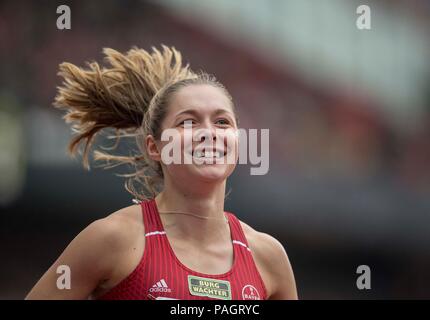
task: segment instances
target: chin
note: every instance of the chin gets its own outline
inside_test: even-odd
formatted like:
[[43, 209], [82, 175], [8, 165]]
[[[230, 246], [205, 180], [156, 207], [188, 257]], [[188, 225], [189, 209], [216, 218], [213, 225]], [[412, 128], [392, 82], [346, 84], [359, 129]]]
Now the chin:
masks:
[[193, 176], [197, 177], [196, 178], [196, 179], [203, 180], [207, 182], [213, 182], [222, 181], [226, 179], [230, 175], [234, 168], [231, 168], [228, 166], [220, 164], [214, 164], [210, 165], [203, 165], [195, 166], [192, 171]]

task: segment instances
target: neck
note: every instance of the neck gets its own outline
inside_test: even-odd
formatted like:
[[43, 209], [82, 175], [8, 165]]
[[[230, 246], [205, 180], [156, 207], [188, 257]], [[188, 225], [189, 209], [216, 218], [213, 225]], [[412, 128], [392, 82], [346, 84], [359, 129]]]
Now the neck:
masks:
[[[164, 190], [156, 196], [155, 200], [165, 229], [169, 229], [169, 236], [195, 242], [202, 244], [209, 243], [215, 240], [220, 241], [220, 237], [230, 237], [229, 227], [225, 222], [224, 213], [225, 181], [219, 184], [184, 186], [178, 186], [165, 179]], [[190, 213], [199, 217], [185, 214], [175, 213], [171, 211]]]

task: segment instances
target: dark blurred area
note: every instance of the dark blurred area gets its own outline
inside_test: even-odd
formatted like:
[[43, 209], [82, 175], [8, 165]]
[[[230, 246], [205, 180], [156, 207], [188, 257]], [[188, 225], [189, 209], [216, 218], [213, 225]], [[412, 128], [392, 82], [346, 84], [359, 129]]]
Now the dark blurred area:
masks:
[[[0, 275], [0, 299], [22, 299], [73, 238], [91, 222], [131, 204], [132, 197], [123, 188], [124, 180], [111, 171], [94, 168], [86, 172], [78, 160], [68, 158], [66, 148], [72, 133], [52, 104], [60, 78], [56, 75], [59, 63], [66, 61], [81, 65], [88, 61], [101, 60], [104, 46], [125, 51], [135, 46], [147, 49], [164, 44], [178, 48], [194, 70], [202, 69], [215, 75], [229, 89], [237, 106], [241, 128], [270, 128], [270, 171], [264, 176], [250, 176], [249, 166], [239, 165], [228, 182], [232, 190], [225, 207], [257, 230], [271, 234], [283, 243], [293, 266], [300, 299], [430, 299], [430, 139], [430, 6], [428, 1], [371, 1], [372, 25], [371, 30], [358, 30], [356, 25], [358, 1], [326, 0], [244, 1], [198, 0], [124, 1], [101, 1], [0, 1], [0, 248], [2, 255]], [[356, 268], [367, 264], [372, 272], [371, 290], [358, 290]], [[56, 25], [58, 5], [68, 5], [71, 10], [71, 30], [59, 30]]]

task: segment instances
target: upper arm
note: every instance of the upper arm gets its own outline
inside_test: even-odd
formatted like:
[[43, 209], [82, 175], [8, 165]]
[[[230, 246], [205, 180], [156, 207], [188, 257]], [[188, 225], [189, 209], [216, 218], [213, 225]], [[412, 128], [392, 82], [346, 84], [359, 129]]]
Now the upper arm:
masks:
[[294, 300], [298, 299], [297, 290], [293, 270], [287, 254], [282, 244], [275, 238], [265, 233], [258, 232], [258, 253], [262, 260], [270, 277], [271, 288], [272, 288], [269, 298], [271, 300]]
[[279, 280], [274, 282], [278, 284], [275, 290], [270, 299], [277, 300], [294, 300], [298, 299], [297, 289], [296, 286], [295, 279], [291, 264], [285, 249], [281, 243], [275, 238], [269, 236], [270, 240], [269, 241], [272, 248], [272, 265], [275, 279]]
[[[114, 264], [114, 257], [118, 244], [119, 236], [118, 223], [109, 218], [105, 218], [93, 222], [74, 238], [59, 257], [45, 273], [28, 294], [26, 299], [87, 299], [100, 282], [108, 277]], [[58, 267], [63, 265], [68, 267], [70, 271], [70, 289], [63, 289], [57, 287], [57, 280], [62, 274], [57, 273]]]

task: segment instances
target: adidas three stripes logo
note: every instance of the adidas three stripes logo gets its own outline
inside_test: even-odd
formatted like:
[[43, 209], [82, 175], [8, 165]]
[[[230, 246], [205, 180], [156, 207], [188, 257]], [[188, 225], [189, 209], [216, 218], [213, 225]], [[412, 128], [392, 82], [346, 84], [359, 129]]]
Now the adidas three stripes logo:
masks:
[[171, 292], [171, 290], [168, 286], [164, 279], [162, 279], [155, 284], [148, 290], [151, 292]]

